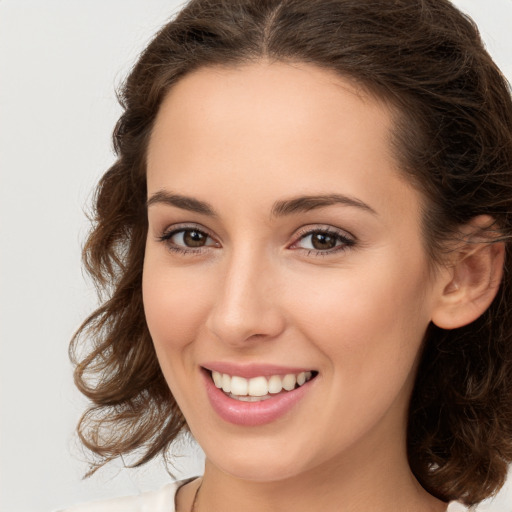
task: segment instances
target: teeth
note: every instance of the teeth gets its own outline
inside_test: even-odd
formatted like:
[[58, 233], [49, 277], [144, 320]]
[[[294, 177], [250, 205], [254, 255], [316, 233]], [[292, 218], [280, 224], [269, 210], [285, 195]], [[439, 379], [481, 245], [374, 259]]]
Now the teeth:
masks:
[[[310, 371], [297, 374], [288, 374], [282, 377], [278, 375], [274, 375], [268, 378], [261, 376], [248, 379], [238, 376], [232, 376], [214, 371], [212, 371], [212, 378], [216, 387], [222, 390], [233, 398], [238, 398], [245, 401], [256, 401], [262, 397], [265, 399], [270, 398], [270, 394], [275, 394], [279, 393], [283, 390], [290, 391], [295, 389], [296, 385], [301, 386], [312, 378], [312, 372]], [[255, 400], [250, 399], [255, 396]], [[249, 397], [245, 399], [241, 397]]]
[[257, 377], [249, 380], [248, 383], [248, 395], [255, 397], [259, 397], [267, 395], [269, 391], [267, 380], [265, 377]]
[[217, 388], [222, 388], [222, 384], [223, 380], [222, 374], [221, 374], [217, 372], [212, 372], [212, 376], [214, 381], [214, 383]]
[[224, 392], [229, 393], [231, 390], [231, 379], [229, 375], [225, 374], [223, 374], [222, 377], [222, 388]]
[[279, 393], [282, 389], [282, 381], [280, 377], [276, 375], [272, 376], [271, 376], [268, 382], [268, 385], [269, 393], [274, 393], [272, 394]]
[[264, 396], [260, 397], [250, 396], [243, 396], [235, 395], [230, 393], [228, 397], [241, 401], [250, 402], [254, 402], [263, 401], [272, 398], [272, 395], [268, 394]]
[[284, 389], [288, 391], [290, 391], [294, 389], [297, 382], [296, 376], [293, 374], [287, 374], [283, 379], [282, 384]]
[[[248, 383], [247, 379], [237, 376], [233, 376], [231, 379], [231, 383], [230, 390], [232, 394], [237, 395], [244, 396], [248, 394]], [[223, 378], [224, 381], [224, 375]]]

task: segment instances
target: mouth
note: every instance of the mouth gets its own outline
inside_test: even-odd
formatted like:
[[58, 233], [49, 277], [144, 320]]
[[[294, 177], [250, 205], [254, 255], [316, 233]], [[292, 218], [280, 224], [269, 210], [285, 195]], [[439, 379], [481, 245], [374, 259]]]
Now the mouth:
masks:
[[206, 392], [213, 411], [223, 420], [231, 424], [244, 427], [256, 427], [270, 424], [286, 415], [298, 410], [299, 404], [304, 403], [311, 404], [311, 397], [315, 396], [314, 391], [320, 372], [301, 367], [291, 368], [269, 364], [235, 365], [227, 362], [214, 362], [201, 367]]
[[205, 369], [209, 374], [216, 388], [223, 391], [226, 396], [232, 399], [244, 402], [259, 402], [268, 400], [279, 395], [286, 394], [299, 388], [316, 377], [318, 373], [316, 370], [304, 371], [297, 373], [290, 373], [283, 375], [257, 376], [250, 378], [245, 378], [240, 376], [227, 374], [212, 370]]

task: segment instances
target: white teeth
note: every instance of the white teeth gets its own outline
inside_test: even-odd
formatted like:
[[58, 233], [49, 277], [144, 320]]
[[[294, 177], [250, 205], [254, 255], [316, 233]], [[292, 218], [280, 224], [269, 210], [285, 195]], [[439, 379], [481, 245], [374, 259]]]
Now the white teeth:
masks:
[[269, 393], [274, 394], [281, 392], [283, 387], [282, 384], [282, 380], [279, 376], [275, 375], [270, 377], [268, 384]]
[[256, 377], [250, 379], [248, 385], [248, 395], [255, 397], [259, 397], [267, 395], [269, 392], [269, 388], [266, 377]]
[[229, 397], [240, 401], [250, 402], [254, 402], [263, 401], [272, 398], [272, 396], [268, 394], [264, 396], [259, 397], [251, 396], [239, 396], [231, 393], [230, 392]]
[[224, 392], [229, 393], [231, 390], [231, 378], [229, 375], [225, 374], [223, 374], [222, 377], [222, 388]]
[[293, 374], [287, 374], [283, 379], [283, 388], [288, 391], [290, 391], [294, 389], [297, 381], [296, 376]]
[[243, 396], [248, 394], [248, 383], [247, 379], [237, 376], [232, 376], [231, 379], [231, 384], [230, 389], [231, 393], [235, 395], [239, 395]]
[[[221, 389], [233, 398], [238, 398], [245, 401], [256, 401], [259, 399], [265, 399], [270, 398], [270, 395], [279, 393], [283, 390], [290, 391], [295, 389], [296, 385], [301, 386], [312, 378], [312, 372], [310, 371], [297, 374], [288, 374], [283, 377], [278, 375], [274, 375], [268, 378], [261, 376], [248, 379], [238, 376], [232, 376], [218, 372], [212, 370], [212, 378], [216, 387]], [[252, 400], [251, 397], [256, 399]]]
[[222, 374], [221, 374], [217, 372], [212, 372], [212, 376], [214, 383], [217, 388], [222, 388], [222, 383], [223, 379]]

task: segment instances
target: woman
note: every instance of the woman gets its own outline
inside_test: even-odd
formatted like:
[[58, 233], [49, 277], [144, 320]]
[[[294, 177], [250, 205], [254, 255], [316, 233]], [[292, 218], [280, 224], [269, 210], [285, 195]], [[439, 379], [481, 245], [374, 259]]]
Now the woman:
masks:
[[170, 455], [169, 447], [178, 434], [189, 429], [206, 453], [205, 475], [148, 496], [78, 510], [164, 510], [191, 511], [314, 510], [445, 511], [452, 499], [473, 505], [500, 489], [512, 456], [512, 376], [510, 252], [512, 197], [512, 103], [506, 82], [484, 48], [472, 23], [445, 0], [199, 0], [190, 2], [151, 42], [128, 78], [120, 96], [124, 111], [113, 136], [119, 159], [100, 181], [96, 199], [97, 220], [85, 248], [85, 264], [107, 299], [85, 322], [71, 346], [75, 355], [87, 336], [93, 344], [88, 353], [76, 358], [76, 384], [93, 402], [79, 424], [80, 439], [100, 458], [90, 471], [119, 456], [136, 453], [138, 466], [161, 454]]

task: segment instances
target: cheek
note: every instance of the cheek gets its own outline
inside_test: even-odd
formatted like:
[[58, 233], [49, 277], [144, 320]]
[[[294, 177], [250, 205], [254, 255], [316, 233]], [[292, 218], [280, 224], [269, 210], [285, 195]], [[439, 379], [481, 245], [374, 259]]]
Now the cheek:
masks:
[[338, 276], [328, 275], [324, 277], [317, 275], [312, 279], [302, 276], [301, 289], [309, 292], [290, 294], [290, 300], [295, 300], [296, 319], [307, 338], [314, 341], [334, 364], [344, 364], [350, 362], [350, 372], [355, 374], [363, 368], [373, 365], [380, 367], [402, 364], [411, 365], [418, 351], [430, 319], [428, 303], [425, 292], [428, 281], [423, 266], [412, 261], [384, 255], [380, 260], [382, 265], [362, 265], [358, 268], [344, 269]]
[[143, 277], [143, 299], [147, 324], [157, 351], [161, 350], [165, 347], [166, 351], [179, 350], [193, 341], [197, 336], [198, 330], [204, 322], [207, 311], [209, 284], [202, 279], [197, 279], [197, 274], [190, 269], [174, 271], [165, 265], [160, 265], [148, 257], [145, 263]]
[[[355, 439], [370, 425], [379, 421], [395, 403], [402, 412], [406, 409], [414, 379], [417, 359], [424, 335], [429, 322], [428, 305], [423, 298], [426, 283], [422, 273], [416, 264], [395, 266], [400, 272], [393, 272], [393, 266], [389, 265], [387, 272], [373, 271], [368, 266], [361, 272], [354, 269], [334, 279], [316, 282], [317, 293], [306, 295], [296, 303], [296, 321], [302, 331], [303, 336], [316, 346], [317, 350], [323, 354], [323, 375], [328, 385], [324, 394], [325, 407], [320, 407], [316, 412], [317, 418], [330, 426], [327, 435], [336, 438], [343, 435]], [[350, 411], [351, 420], [346, 422], [347, 411]], [[307, 289], [312, 287], [303, 282]]]

